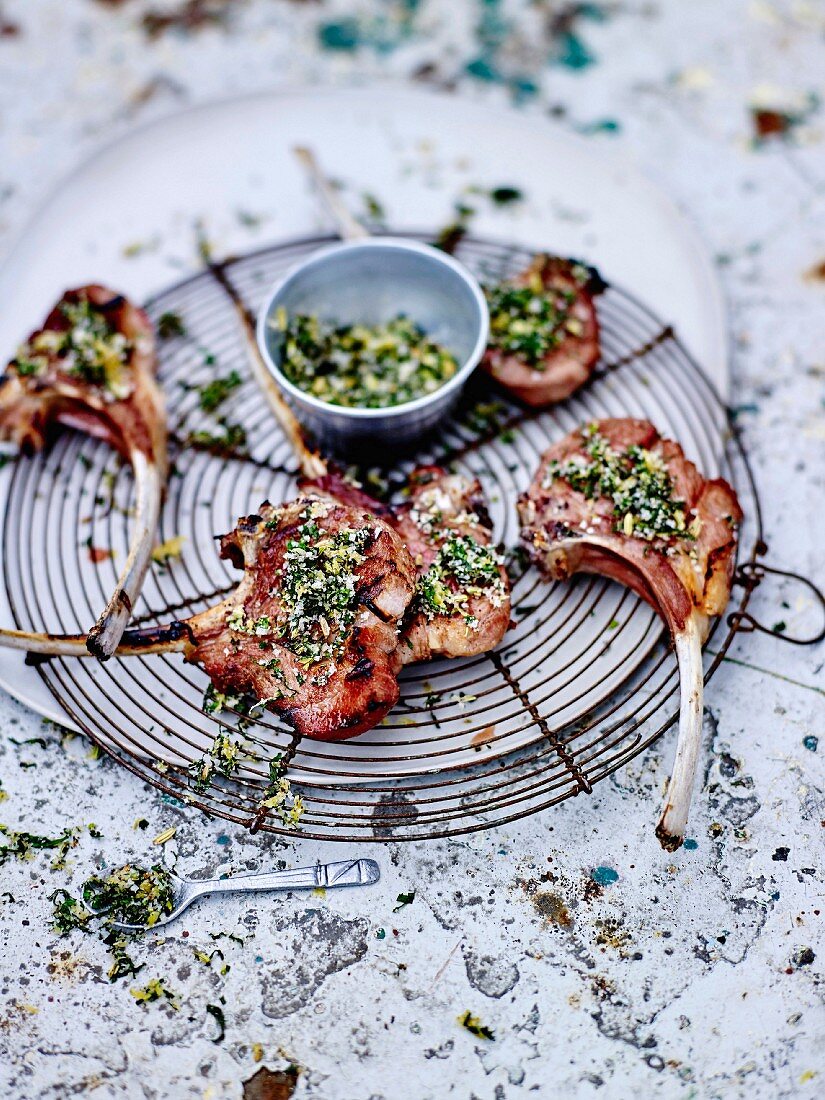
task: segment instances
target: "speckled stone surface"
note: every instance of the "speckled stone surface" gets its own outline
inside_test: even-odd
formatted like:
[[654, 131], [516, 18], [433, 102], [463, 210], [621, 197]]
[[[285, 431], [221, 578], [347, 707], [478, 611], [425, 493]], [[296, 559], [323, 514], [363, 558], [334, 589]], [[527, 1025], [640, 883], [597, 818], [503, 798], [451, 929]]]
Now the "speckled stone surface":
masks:
[[[824, 648], [792, 650], [768, 635], [739, 639], [707, 692], [701, 788], [695, 799], [689, 845], [670, 857], [654, 843], [651, 826], [673, 749], [673, 733], [594, 792], [521, 824], [459, 841], [387, 846], [379, 852], [385, 878], [376, 889], [319, 896], [201, 903], [163, 938], [133, 946], [139, 976], [110, 983], [105, 945], [76, 933], [60, 939], [51, 931], [49, 895], [106, 863], [145, 859], [151, 838], [173, 825], [180, 867], [197, 874], [335, 857], [335, 849], [247, 834], [175, 805], [5, 697], [0, 698], [0, 820], [10, 828], [51, 836], [94, 822], [102, 836], [83, 832], [62, 869], [52, 869], [53, 850], [3, 862], [0, 896], [0, 1091], [4, 1097], [242, 1097], [253, 1097], [517, 1099], [522, 1096], [815, 1097], [825, 1089], [825, 1014], [822, 1003]], [[279, 84], [393, 76], [551, 113], [597, 142], [620, 143], [690, 211], [716, 254], [730, 306], [736, 405], [751, 447], [775, 564], [822, 578], [825, 427], [825, 191], [825, 8], [816, 0], [708, 0], [582, 4], [439, 0], [362, 0], [358, 3], [275, 0], [6, 0], [0, 6], [0, 231], [7, 243], [51, 185], [81, 155], [122, 127], [176, 105]], [[814, 623], [800, 589], [765, 583], [754, 596], [757, 617], [802, 633]], [[161, 976], [178, 999], [139, 1006], [129, 992]], [[473, 1036], [457, 1019], [469, 1010], [495, 1038]], [[222, 1042], [208, 1005], [221, 1007], [227, 1024]], [[206, 965], [194, 956], [217, 947], [223, 952]], [[397, 895], [415, 891], [414, 901], [395, 911]], [[209, 938], [223, 930], [244, 940]]]

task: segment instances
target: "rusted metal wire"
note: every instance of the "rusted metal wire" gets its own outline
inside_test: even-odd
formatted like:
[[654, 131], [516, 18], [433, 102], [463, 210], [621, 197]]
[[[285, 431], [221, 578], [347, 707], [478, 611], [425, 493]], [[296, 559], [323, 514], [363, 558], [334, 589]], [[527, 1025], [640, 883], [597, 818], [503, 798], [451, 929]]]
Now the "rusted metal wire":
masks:
[[[452, 836], [514, 820], [586, 791], [633, 758], [674, 722], [678, 709], [678, 672], [658, 618], [630, 592], [595, 577], [548, 585], [523, 566], [514, 573], [514, 627], [495, 653], [460, 661], [438, 661], [404, 671], [401, 702], [379, 729], [335, 746], [296, 738], [268, 712], [252, 723], [232, 708], [210, 715], [202, 707], [206, 676], [174, 655], [96, 662], [54, 658], [37, 669], [66, 712], [103, 748], [143, 780], [206, 811], [255, 828], [283, 832], [285, 826], [259, 808], [273, 755], [286, 757], [293, 788], [306, 804], [301, 833], [314, 839], [401, 840]], [[182, 557], [150, 575], [135, 615], [145, 625], [199, 611], [233, 587], [238, 575], [215, 553], [214, 538], [266, 498], [278, 501], [294, 496], [296, 463], [249, 376], [234, 308], [208, 271], [158, 294], [147, 306], [153, 319], [173, 310], [183, 318], [187, 334], [161, 343], [161, 378], [174, 416], [173, 469], [159, 541], [181, 534], [185, 539]], [[543, 412], [525, 411], [479, 377], [454, 417], [416, 456], [403, 456], [386, 475], [397, 485], [415, 462], [444, 462], [481, 478], [490, 500], [497, 538], [508, 548], [517, 544], [516, 494], [526, 486], [546, 446], [587, 419], [611, 415], [645, 416], [680, 443], [705, 472], [725, 475], [737, 488], [746, 516], [739, 548], [739, 568], [752, 569], [764, 550], [760, 508], [744, 446], [712, 385], [668, 326], [628, 293], [612, 286], [598, 300], [604, 359], [590, 384], [567, 402]], [[131, 479], [103, 444], [66, 432], [46, 454], [18, 462], [12, 475], [2, 539], [6, 589], [17, 628], [77, 631], [88, 627], [113, 578], [117, 559], [89, 560], [110, 550], [122, 555], [128, 537]], [[271, 247], [222, 264], [222, 271], [253, 311], [274, 279], [331, 238], [314, 236]], [[240, 737], [250, 752], [232, 778], [218, 775], [207, 792], [195, 791], [186, 767], [207, 752], [219, 728]], [[531, 258], [523, 249], [466, 237], [457, 254], [486, 281], [518, 272]], [[214, 415], [202, 413], [197, 387], [233, 369], [244, 379]], [[227, 433], [227, 425], [241, 425], [247, 438], [220, 455], [195, 447], [191, 432]], [[709, 680], [731, 643], [735, 630], [721, 620], [713, 626]], [[732, 615], [745, 620], [753, 585], [745, 585]]]

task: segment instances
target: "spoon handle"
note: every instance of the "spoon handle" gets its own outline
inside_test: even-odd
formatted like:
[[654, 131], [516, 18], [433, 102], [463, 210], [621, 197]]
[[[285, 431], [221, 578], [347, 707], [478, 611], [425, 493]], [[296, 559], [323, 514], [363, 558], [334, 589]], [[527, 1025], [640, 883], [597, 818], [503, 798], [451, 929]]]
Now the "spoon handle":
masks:
[[348, 241], [368, 238], [370, 234], [350, 212], [322, 170], [312, 150], [302, 146], [295, 146], [293, 151], [317, 187], [322, 199], [334, 221], [343, 240]]
[[287, 890], [342, 887], [368, 885], [380, 880], [380, 868], [376, 861], [369, 859], [356, 859], [326, 864], [318, 863], [312, 866], [260, 873], [223, 879], [201, 881], [195, 884], [197, 895], [220, 892], [229, 893], [239, 893], [266, 890]]

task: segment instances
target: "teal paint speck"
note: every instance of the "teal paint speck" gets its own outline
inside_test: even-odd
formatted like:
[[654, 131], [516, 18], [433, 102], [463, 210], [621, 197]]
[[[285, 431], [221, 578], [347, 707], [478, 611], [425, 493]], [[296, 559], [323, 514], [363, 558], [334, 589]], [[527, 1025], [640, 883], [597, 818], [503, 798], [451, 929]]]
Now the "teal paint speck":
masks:
[[230, 839], [227, 835], [223, 834], [217, 837], [217, 843], [220, 845], [227, 845], [230, 843]]
[[518, 77], [510, 81], [510, 86], [514, 99], [517, 104], [522, 103], [532, 98], [538, 94], [539, 90], [538, 85], [532, 79], [525, 77]]
[[358, 23], [355, 19], [343, 19], [336, 22], [329, 22], [320, 25], [317, 32], [320, 45], [327, 50], [348, 52], [355, 50], [360, 43], [360, 29]]
[[610, 885], [616, 882], [619, 877], [618, 872], [613, 868], [604, 866], [600, 866], [591, 871], [591, 879], [599, 885], [604, 886]]
[[559, 63], [574, 70], [581, 70], [595, 64], [595, 58], [589, 51], [583, 41], [576, 34], [568, 33], [560, 39], [561, 51], [558, 58]]
[[690, 850], [692, 851], [698, 849], [698, 843], [695, 839], [689, 838], [685, 840], [683, 846], [686, 850]]
[[596, 120], [592, 122], [583, 124], [578, 127], [580, 133], [587, 135], [594, 135], [602, 133], [607, 133], [614, 134], [620, 132], [621, 126], [618, 120], [610, 118], [606, 118]]
[[485, 82], [496, 82], [501, 79], [500, 75], [490, 61], [484, 58], [476, 58], [466, 64], [465, 71], [468, 75]]
[[813, 735], [808, 735], [803, 740], [803, 744], [805, 748], [812, 752], [816, 752], [818, 747], [818, 738]]

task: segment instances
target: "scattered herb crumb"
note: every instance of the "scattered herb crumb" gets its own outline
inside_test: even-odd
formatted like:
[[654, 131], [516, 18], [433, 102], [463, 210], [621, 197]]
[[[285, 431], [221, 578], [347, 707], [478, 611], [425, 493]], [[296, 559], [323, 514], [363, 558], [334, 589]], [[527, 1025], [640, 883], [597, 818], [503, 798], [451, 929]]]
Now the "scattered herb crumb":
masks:
[[207, 452], [218, 457], [235, 455], [242, 453], [247, 441], [246, 431], [241, 425], [228, 423], [225, 419], [220, 418], [219, 423], [222, 429], [222, 433], [214, 433], [204, 430], [193, 431], [186, 438], [185, 443], [196, 450]]
[[495, 1041], [495, 1034], [490, 1028], [482, 1024], [479, 1017], [472, 1014], [469, 1010], [458, 1017], [458, 1023], [476, 1037], [490, 1041]]
[[206, 1004], [206, 1012], [214, 1018], [218, 1025], [219, 1033], [216, 1037], [212, 1039], [213, 1043], [218, 1044], [223, 1041], [225, 1034], [225, 1018], [223, 1010], [220, 1006], [212, 1004]]
[[165, 999], [176, 1012], [181, 1007], [176, 995], [165, 983], [165, 978], [153, 978], [143, 988], [132, 988], [130, 991], [137, 1004], [144, 1007], [153, 1002]]
[[305, 807], [301, 796], [296, 794], [292, 791], [290, 782], [284, 773], [285, 769], [282, 756], [278, 755], [269, 762], [269, 781], [259, 804], [260, 808], [266, 810], [274, 810], [279, 814], [282, 824], [289, 828], [297, 828], [303, 815]]
[[157, 324], [157, 330], [158, 334], [161, 339], [168, 339], [186, 335], [186, 329], [182, 318], [179, 313], [172, 311], [166, 311], [159, 316]]
[[229, 374], [212, 380], [199, 388], [199, 405], [202, 411], [213, 414], [223, 403], [235, 389], [242, 385], [243, 380], [240, 374], [234, 368]]
[[152, 560], [156, 563], [162, 565], [167, 565], [171, 560], [179, 558], [181, 554], [183, 545], [186, 540], [184, 535], [175, 535], [154, 547], [151, 553]]
[[22, 831], [13, 831], [4, 825], [0, 825], [0, 834], [7, 839], [7, 843], [0, 845], [0, 867], [11, 858], [23, 861], [31, 861], [35, 850], [57, 849], [58, 853], [51, 865], [54, 870], [63, 866], [67, 852], [77, 844], [77, 829], [72, 828], [65, 830], [59, 837], [50, 837]]

